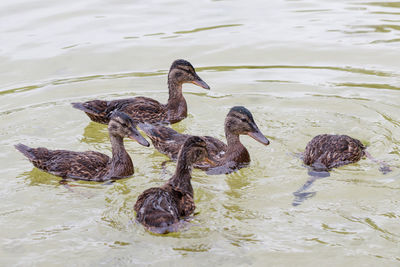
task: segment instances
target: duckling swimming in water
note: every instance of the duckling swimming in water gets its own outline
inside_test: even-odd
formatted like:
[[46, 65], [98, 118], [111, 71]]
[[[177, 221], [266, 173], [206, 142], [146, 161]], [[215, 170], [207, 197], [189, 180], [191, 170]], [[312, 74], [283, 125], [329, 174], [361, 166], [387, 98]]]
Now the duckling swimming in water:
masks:
[[314, 137], [307, 145], [303, 155], [303, 160], [304, 164], [311, 166], [312, 170], [318, 172], [327, 172], [333, 168], [357, 162], [363, 157], [366, 156], [371, 160], [381, 165], [380, 170], [381, 172], [386, 173], [391, 171], [390, 167], [386, 163], [375, 159], [366, 151], [366, 147], [358, 140], [346, 135], [339, 135], [323, 134]]
[[366, 147], [358, 140], [346, 135], [337, 135], [323, 134], [314, 137], [307, 145], [303, 155], [303, 160], [304, 164], [311, 166], [312, 169], [317, 172], [328, 172], [330, 169], [359, 161], [365, 154]]
[[[225, 135], [227, 140], [227, 144], [213, 137], [207, 136], [202, 137], [206, 142], [208, 152], [210, 156], [211, 163], [201, 162], [194, 164], [194, 167], [207, 171], [207, 174], [223, 174], [230, 173], [246, 166], [250, 163], [250, 157], [249, 153], [245, 147], [240, 141], [239, 135], [248, 135], [257, 141], [265, 145], [269, 145], [269, 140], [262, 134], [254, 120], [250, 111], [242, 106], [234, 106], [228, 113], [225, 120]], [[147, 135], [151, 140], [155, 148], [160, 152], [165, 154], [173, 160], [176, 160], [179, 151], [186, 139], [192, 135], [181, 134], [170, 128], [158, 125], [139, 124], [139, 126]]]
[[193, 136], [186, 139], [179, 153], [175, 174], [169, 179], [167, 183], [160, 187], [156, 187], [145, 190], [138, 198], [134, 206], [137, 221], [144, 225], [151, 232], [162, 234], [177, 231], [179, 227], [179, 218], [186, 217], [193, 213], [195, 209], [195, 205], [193, 197], [193, 189], [191, 183], [191, 175], [192, 165], [196, 162], [207, 160], [208, 156], [206, 141], [199, 137]]
[[44, 171], [63, 178], [68, 178], [80, 180], [101, 182], [113, 179], [118, 179], [128, 177], [134, 173], [134, 167], [131, 159], [124, 147], [123, 138], [128, 137], [136, 141], [143, 146], [149, 146], [148, 141], [137, 131], [135, 123], [129, 116], [121, 112], [115, 111], [111, 114], [108, 126], [109, 134], [112, 146], [112, 158], [104, 154], [95, 151], [77, 152], [65, 150], [50, 150], [44, 147], [32, 148], [22, 144], [15, 145], [15, 148], [25, 155], [34, 166]]
[[324, 134], [316, 136], [308, 143], [302, 156], [304, 164], [310, 166], [310, 169], [308, 173], [310, 176], [306, 183], [293, 193], [295, 198], [292, 204], [294, 206], [300, 205], [305, 199], [312, 197], [317, 193], [315, 192], [305, 192], [318, 178], [322, 178], [330, 176], [329, 171], [334, 168], [353, 163], [358, 162], [364, 155], [374, 162], [380, 164], [380, 171], [385, 174], [391, 171], [391, 167], [384, 162], [375, 159], [366, 151], [366, 147], [358, 140], [346, 135], [339, 135]]
[[108, 101], [100, 100], [94, 100], [81, 103], [72, 103], [73, 107], [84, 111], [89, 117], [93, 121], [100, 123], [107, 124], [109, 120], [109, 113], [115, 110], [123, 112], [132, 117], [136, 122], [157, 123], [165, 123], [172, 124], [180, 121], [187, 117], [187, 104], [182, 92], [182, 87], [183, 83], [192, 83], [206, 89], [211, 89], [197, 74], [193, 66], [186, 60], [180, 59], [174, 61], [171, 66], [168, 75], [169, 98], [167, 104], [162, 104], [153, 99], [145, 97], [138, 97]]

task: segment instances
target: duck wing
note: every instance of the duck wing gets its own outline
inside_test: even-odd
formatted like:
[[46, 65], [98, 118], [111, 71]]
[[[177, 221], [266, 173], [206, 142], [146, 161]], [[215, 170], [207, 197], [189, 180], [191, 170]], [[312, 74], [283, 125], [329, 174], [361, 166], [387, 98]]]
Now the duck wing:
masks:
[[112, 109], [116, 109], [125, 113], [132, 117], [136, 122], [146, 123], [155, 123], [166, 122], [167, 118], [167, 110], [166, 106], [155, 100], [150, 98], [144, 97], [136, 97], [134, 98], [128, 100], [130, 101], [118, 101], [120, 100], [110, 101], [109, 105]]
[[19, 144], [15, 147], [28, 158], [34, 166], [42, 170], [61, 177], [85, 180], [95, 180], [106, 173], [110, 158], [106, 155], [95, 151], [77, 152], [65, 150], [50, 150], [44, 147], [34, 148], [30, 148], [21, 144]]
[[116, 110], [124, 112], [131, 116], [135, 120], [138, 122], [145, 122], [154, 123], [159, 122], [165, 119], [167, 115], [166, 106], [153, 99], [145, 97], [136, 97], [134, 98], [130, 98], [114, 100], [110, 101], [98, 100], [94, 100], [81, 103], [72, 103], [73, 107], [83, 111], [89, 116], [91, 120], [104, 124], [108, 124], [109, 120], [109, 116], [112, 111]]
[[180, 216], [182, 217], [186, 217], [193, 213], [195, 209], [195, 205], [194, 200], [192, 195], [179, 189], [180, 188], [171, 187], [171, 191], [173, 194], [175, 198]]
[[137, 221], [143, 224], [147, 228], [151, 231], [158, 233], [163, 233], [173, 231], [172, 226], [179, 222], [179, 212], [173, 194], [168, 190], [160, 188], [151, 188], [144, 191], [138, 198], [134, 206]]
[[[142, 124], [137, 125], [142, 129], [151, 140], [155, 148], [161, 153], [166, 155], [173, 160], [177, 161], [178, 154], [182, 146], [186, 139], [192, 135], [183, 134], [179, 133], [172, 129], [168, 127], [160, 125]], [[209, 155], [209, 159], [213, 161], [217, 164], [218, 161], [223, 158], [227, 149], [227, 145], [223, 142], [214, 137], [208, 136], [201, 136], [206, 142]], [[198, 164], [194, 164], [194, 167], [202, 169], [207, 169], [210, 167], [209, 163], [203, 162]]]
[[319, 135], [315, 137], [307, 144], [303, 160], [306, 165], [322, 164], [328, 169], [345, 165], [351, 163], [356, 162], [361, 159], [364, 154], [364, 150], [365, 148], [359, 140], [353, 138], [346, 135], [329, 135], [325, 134], [323, 135]]
[[144, 124], [143, 123], [138, 125], [140, 129], [142, 129], [151, 140], [155, 148], [161, 153], [166, 155], [172, 159], [177, 160], [178, 153], [185, 140], [191, 135], [181, 134], [177, 132], [171, 128], [164, 126], [160, 125]]
[[207, 146], [208, 153], [210, 158], [213, 159], [221, 158], [225, 153], [227, 149], [227, 145], [223, 142], [216, 138], [209, 136], [204, 136], [201, 138], [205, 139]]

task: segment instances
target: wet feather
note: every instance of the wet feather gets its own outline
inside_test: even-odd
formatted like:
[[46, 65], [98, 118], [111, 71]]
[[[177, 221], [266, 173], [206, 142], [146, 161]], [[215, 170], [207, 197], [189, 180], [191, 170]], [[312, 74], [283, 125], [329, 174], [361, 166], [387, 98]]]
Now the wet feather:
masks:
[[136, 213], [136, 220], [145, 226], [149, 231], [162, 234], [179, 230], [179, 222], [182, 217], [186, 217], [193, 213], [195, 209], [195, 205], [193, 197], [193, 189], [191, 183], [191, 171], [193, 163], [203, 160], [208, 155], [206, 145], [203, 139], [194, 136], [188, 138], [183, 145], [178, 157], [177, 167], [174, 175], [169, 179], [167, 183], [160, 187], [156, 187], [145, 190], [138, 198], [134, 206]]
[[162, 104], [156, 100], [145, 97], [138, 97], [108, 101], [102, 100], [93, 100], [82, 103], [72, 103], [72, 106], [85, 112], [91, 120], [100, 123], [107, 124], [109, 120], [109, 114], [113, 111], [117, 110], [125, 113], [132, 117], [136, 122], [157, 123], [175, 123], [180, 121], [187, 117], [187, 104], [182, 92], [182, 83], [193, 83], [209, 90], [208, 85], [197, 75], [192, 65], [188, 62], [184, 60], [175, 60], [171, 66], [168, 76], [169, 98], [167, 104]]
[[[246, 166], [250, 163], [250, 156], [248, 151], [240, 141], [239, 135], [249, 135], [255, 133], [252, 137], [265, 145], [269, 144], [268, 139], [263, 135], [254, 121], [252, 114], [245, 107], [237, 106], [231, 109], [227, 115], [225, 122], [225, 135], [227, 140], [227, 144], [211, 136], [202, 136], [206, 143], [209, 156], [211, 162], [202, 162], [194, 164], [194, 167], [207, 171], [208, 174], [219, 174], [232, 172]], [[151, 140], [155, 148], [160, 152], [166, 155], [173, 160], [176, 160], [179, 151], [186, 139], [193, 135], [181, 134], [170, 128], [160, 125], [139, 124], [139, 126]]]
[[323, 134], [314, 137], [307, 145], [303, 157], [304, 164], [311, 166], [316, 170], [321, 171], [327, 171], [333, 168], [356, 162], [360, 160], [365, 154], [366, 147], [358, 140], [346, 135], [336, 135]]
[[130, 176], [134, 173], [134, 167], [131, 159], [129, 155], [126, 151], [123, 144], [123, 137], [135, 135], [141, 144], [148, 146], [149, 144], [138, 132], [134, 123], [127, 115], [120, 112], [116, 112], [112, 114], [108, 129], [109, 129], [110, 138], [112, 145], [112, 158], [102, 153], [93, 151], [79, 152], [64, 150], [50, 150], [44, 147], [32, 148], [22, 144], [15, 145], [16, 149], [25, 155], [32, 163], [36, 167], [42, 170], [63, 178], [68, 178], [91, 181], [104, 181], [112, 179], [118, 179]]

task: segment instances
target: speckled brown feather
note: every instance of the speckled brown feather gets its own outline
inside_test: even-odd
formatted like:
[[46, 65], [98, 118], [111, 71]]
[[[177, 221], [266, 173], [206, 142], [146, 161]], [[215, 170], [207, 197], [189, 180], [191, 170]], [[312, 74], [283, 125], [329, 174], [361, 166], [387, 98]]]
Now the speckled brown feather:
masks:
[[180, 217], [186, 217], [193, 213], [195, 209], [195, 203], [194, 205], [193, 195], [181, 192], [178, 188], [175, 188], [168, 184], [158, 188], [151, 188], [144, 191], [138, 198], [134, 206], [134, 209], [137, 214], [137, 220], [150, 230], [158, 233], [171, 232], [177, 230], [174, 226], [179, 222]]
[[306, 165], [314, 166], [320, 170], [327, 170], [344, 165], [359, 161], [364, 155], [365, 146], [358, 140], [346, 135], [332, 135], [324, 134], [314, 137], [307, 145], [304, 154], [303, 160]]
[[64, 150], [50, 150], [43, 147], [35, 148], [23, 147], [20, 145], [16, 148], [26, 156], [27, 156], [34, 166], [42, 170], [64, 178], [70, 178], [86, 180], [96, 180], [104, 176], [107, 171], [107, 166], [110, 161], [110, 157], [101, 153], [93, 151], [80, 152], [76, 152]]
[[[250, 163], [250, 155], [239, 139], [239, 134], [247, 134], [252, 131], [259, 131], [249, 111], [243, 107], [233, 107], [228, 114], [225, 121], [225, 134], [228, 141], [228, 145], [214, 137], [208, 136], [200, 136], [206, 142], [209, 158], [212, 163], [208, 162], [202, 162], [194, 164], [194, 167], [207, 171], [208, 174], [216, 174], [229, 173], [246, 166]], [[176, 160], [180, 149], [185, 140], [193, 135], [181, 134], [170, 128], [160, 125], [139, 124], [139, 126], [151, 140], [154, 146], [159, 152], [164, 154], [173, 160]]]
[[127, 114], [132, 117], [135, 121], [145, 123], [143, 122], [152, 123], [169, 123], [168, 115], [168, 111], [166, 106], [153, 99], [144, 97], [137, 97], [117, 108], [119, 110]]
[[89, 101], [82, 103], [72, 103], [72, 106], [77, 109], [83, 110], [92, 121], [104, 124], [108, 124], [109, 120], [108, 114], [106, 111], [108, 107], [108, 101], [98, 100], [91, 100], [93, 101]]
[[[150, 139], [157, 150], [161, 153], [166, 155], [173, 160], [176, 161], [180, 150], [186, 139], [193, 135], [181, 134], [172, 129], [171, 128], [159, 125], [138, 125], [146, 134]], [[207, 136], [201, 136], [206, 142], [209, 155], [209, 159], [216, 163], [216, 167], [219, 161], [221, 166], [225, 163], [221, 160], [223, 156], [227, 150], [227, 145], [221, 141], [213, 137]], [[194, 165], [195, 168], [206, 169], [210, 168], [210, 164], [206, 162], [202, 162]], [[244, 158], [247, 160], [247, 157]]]
[[149, 144], [138, 132], [132, 119], [127, 115], [120, 112], [114, 112], [112, 116], [108, 127], [112, 148], [112, 158], [101, 153], [93, 151], [79, 152], [64, 150], [50, 150], [44, 147], [32, 148], [22, 144], [15, 145], [16, 149], [22, 153], [32, 162], [34, 166], [42, 170], [61, 177], [83, 180], [98, 181], [103, 181], [113, 179], [120, 179], [132, 175], [134, 171], [132, 160], [126, 151], [123, 144], [123, 138], [127, 136], [135, 139], [143, 145], [149, 146]]
[[191, 167], [193, 163], [204, 158], [207, 154], [205, 141], [198, 137], [190, 137], [185, 142], [179, 154], [178, 159], [177, 167], [174, 175], [169, 179], [167, 183], [160, 187], [156, 187], [145, 190], [138, 198], [134, 206], [137, 221], [144, 225], [149, 230], [156, 233], [164, 233], [178, 231], [178, 222], [181, 217], [186, 217], [193, 213], [195, 209], [195, 205], [193, 197], [193, 189], [191, 183]]
[[117, 110], [125, 113], [132, 117], [136, 122], [149, 123], [167, 123], [172, 124], [180, 121], [187, 117], [187, 105], [182, 93], [182, 84], [185, 83], [192, 82], [204, 88], [209, 89], [208, 85], [197, 75], [192, 65], [188, 62], [184, 60], [175, 60], [171, 66], [168, 77], [169, 95], [168, 104], [163, 104], [153, 99], [145, 97], [138, 97], [125, 99], [121, 99], [109, 101], [97, 100], [88, 101], [83, 103], [72, 103], [72, 106], [85, 112], [89, 117], [92, 120], [99, 123], [107, 124], [109, 120], [109, 115], [112, 111]]

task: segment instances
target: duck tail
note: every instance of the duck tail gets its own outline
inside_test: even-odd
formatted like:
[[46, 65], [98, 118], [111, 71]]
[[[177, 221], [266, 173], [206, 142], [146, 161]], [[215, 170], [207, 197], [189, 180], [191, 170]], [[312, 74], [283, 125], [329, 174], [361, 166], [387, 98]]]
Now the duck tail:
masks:
[[77, 109], [84, 111], [84, 112], [96, 115], [106, 112], [107, 108], [107, 101], [99, 100], [93, 100], [91, 101], [83, 102], [79, 102], [71, 103], [72, 106]]
[[72, 108], [74, 108], [84, 111], [88, 110], [89, 111], [84, 105], [84, 103], [79, 102], [75, 102], [70, 104], [74, 107]]
[[84, 103], [79, 102], [71, 103], [74, 108], [84, 111], [89, 117], [91, 120], [100, 123], [104, 124], [108, 124], [109, 120], [108, 115], [108, 113], [113, 110], [109, 110], [108, 103], [108, 101], [98, 100], [91, 100], [93, 101], [82, 102]]
[[36, 157], [34, 153], [32, 153], [32, 151], [33, 149], [23, 144], [20, 143], [13, 146], [25, 156], [29, 159], [32, 160], [36, 159]]

